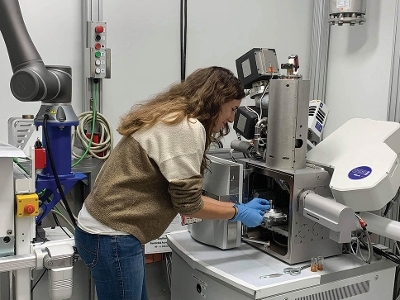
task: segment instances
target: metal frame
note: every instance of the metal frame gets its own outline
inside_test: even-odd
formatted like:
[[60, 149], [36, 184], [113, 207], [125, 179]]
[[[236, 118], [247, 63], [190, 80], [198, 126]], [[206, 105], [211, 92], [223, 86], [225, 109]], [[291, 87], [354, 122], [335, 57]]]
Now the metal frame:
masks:
[[326, 86], [326, 77], [328, 65], [329, 40], [330, 32], [330, 26], [328, 21], [329, 17], [330, 0], [314, 0], [313, 9], [312, 31], [311, 42], [310, 65], [310, 100], [316, 99], [325, 102]]
[[[390, 74], [389, 97], [388, 101], [387, 120], [389, 121], [400, 122], [400, 82], [399, 84], [400, 76], [400, 19], [399, 15], [400, 9], [400, 0], [397, 0], [396, 3], [394, 17], [394, 29], [393, 38], [392, 57]], [[393, 200], [393, 204], [387, 216], [390, 219], [399, 221], [399, 195]], [[398, 253], [398, 247], [397, 242], [387, 238], [379, 236], [377, 241], [381, 244], [385, 245], [391, 249], [394, 253]], [[383, 215], [384, 208], [381, 213]]]
[[[84, 49], [82, 49], [82, 54], [85, 60], [87, 42], [87, 22], [92, 21], [102, 21], [103, 17], [103, 0], [86, 0], [82, 2], [82, 34]], [[81, 72], [83, 72], [84, 84], [83, 101], [82, 106], [83, 112], [92, 110], [93, 92], [93, 83], [92, 79], [86, 77], [85, 69]], [[101, 113], [102, 101], [102, 91], [103, 89], [102, 80], [99, 80], [99, 91], [98, 98], [99, 102], [97, 105], [97, 111]]]
[[396, 2], [394, 26], [393, 44], [391, 69], [390, 73], [389, 98], [388, 108], [387, 115], [387, 120], [391, 121], [400, 122], [400, 100], [399, 102], [400, 86], [399, 82], [400, 76], [400, 42], [399, 13], [399, 9], [400, 1], [398, 0]]

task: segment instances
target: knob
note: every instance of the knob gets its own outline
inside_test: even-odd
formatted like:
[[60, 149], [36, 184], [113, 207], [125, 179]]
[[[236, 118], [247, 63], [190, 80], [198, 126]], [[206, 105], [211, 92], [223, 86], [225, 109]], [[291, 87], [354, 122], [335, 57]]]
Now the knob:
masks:
[[95, 27], [95, 32], [98, 33], [103, 33], [104, 31], [104, 27], [100, 25], [99, 25]]
[[27, 204], [24, 208], [24, 213], [29, 215], [34, 213], [35, 211], [35, 206], [32, 204]]

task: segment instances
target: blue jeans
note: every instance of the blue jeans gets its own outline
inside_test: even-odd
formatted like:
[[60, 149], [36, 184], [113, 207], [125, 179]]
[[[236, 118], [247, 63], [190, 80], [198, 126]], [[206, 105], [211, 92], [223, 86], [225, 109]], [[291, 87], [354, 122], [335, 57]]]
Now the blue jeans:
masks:
[[144, 255], [141, 243], [133, 235], [114, 235], [116, 236], [104, 235], [90, 234], [77, 227], [75, 230], [75, 242], [78, 253], [86, 265], [91, 271], [96, 287], [98, 300], [147, 300], [148, 298], [146, 287], [145, 274], [145, 264]]

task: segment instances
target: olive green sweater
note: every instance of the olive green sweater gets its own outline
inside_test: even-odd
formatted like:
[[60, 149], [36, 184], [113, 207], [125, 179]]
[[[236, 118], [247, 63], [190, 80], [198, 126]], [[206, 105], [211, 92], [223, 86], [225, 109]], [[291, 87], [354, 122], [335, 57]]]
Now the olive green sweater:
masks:
[[148, 130], [136, 132], [131, 136], [122, 138], [105, 163], [98, 176], [91, 192], [85, 200], [86, 209], [95, 220], [116, 230], [132, 234], [143, 244], [160, 237], [178, 213], [185, 215], [195, 213], [203, 207], [203, 203], [201, 199], [202, 185], [202, 177], [200, 173], [200, 168], [205, 148], [205, 130], [201, 123], [193, 118], [174, 125], [157, 124]]

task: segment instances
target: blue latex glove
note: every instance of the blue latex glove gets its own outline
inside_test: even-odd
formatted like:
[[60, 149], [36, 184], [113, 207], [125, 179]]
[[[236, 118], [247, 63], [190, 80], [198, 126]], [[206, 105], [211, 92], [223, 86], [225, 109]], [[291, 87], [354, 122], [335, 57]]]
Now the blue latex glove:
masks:
[[230, 221], [240, 221], [248, 227], [254, 227], [259, 226], [262, 222], [265, 211], [269, 209], [269, 203], [266, 199], [256, 198], [245, 204], [236, 204], [238, 211], [237, 215]]
[[270, 209], [270, 204], [268, 200], [261, 198], [255, 198], [250, 201], [250, 202], [243, 204], [244, 205], [250, 208], [261, 210], [265, 211]]

